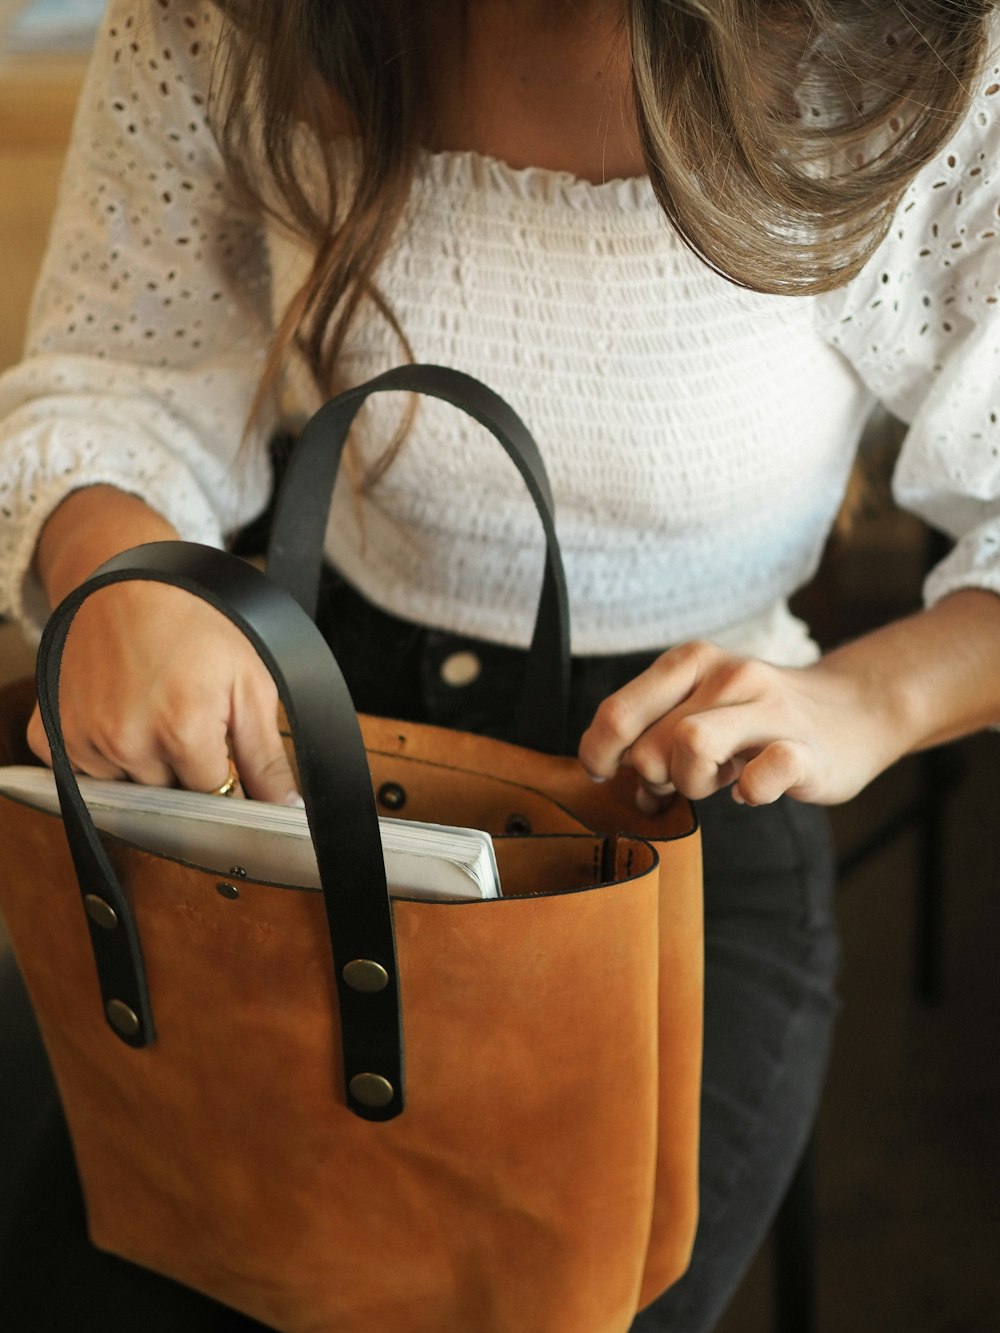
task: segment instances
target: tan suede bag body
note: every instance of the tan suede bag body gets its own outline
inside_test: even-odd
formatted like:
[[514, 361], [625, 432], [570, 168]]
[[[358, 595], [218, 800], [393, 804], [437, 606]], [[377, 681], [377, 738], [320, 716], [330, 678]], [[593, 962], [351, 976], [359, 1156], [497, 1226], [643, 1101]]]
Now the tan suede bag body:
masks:
[[[685, 1271], [696, 1223], [702, 985], [701, 865], [697, 824], [684, 800], [656, 819], [637, 815], [625, 787], [591, 785], [575, 760], [430, 726], [356, 717], [334, 662], [308, 615], [270, 580], [229, 555], [168, 542], [118, 556], [57, 610], [43, 637], [38, 683], [64, 819], [0, 797], [0, 903], [38, 1016], [70, 1126], [94, 1244], [185, 1283], [286, 1333], [624, 1333], [638, 1310]], [[112, 582], [156, 578], [207, 599], [243, 629], [273, 674], [287, 712], [323, 889], [221, 876], [95, 833], [63, 751], [57, 711], [59, 657], [73, 616], [85, 597]], [[494, 833], [504, 897], [474, 903], [388, 899], [376, 813], [390, 791], [394, 814], [437, 822], [471, 824]], [[18, 691], [4, 701], [7, 736], [24, 721], [28, 700]]]

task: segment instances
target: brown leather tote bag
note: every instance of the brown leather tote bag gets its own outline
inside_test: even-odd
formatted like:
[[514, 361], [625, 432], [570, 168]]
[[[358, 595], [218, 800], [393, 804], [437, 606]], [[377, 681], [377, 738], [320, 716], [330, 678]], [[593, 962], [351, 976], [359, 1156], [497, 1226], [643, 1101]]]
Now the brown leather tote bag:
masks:
[[[615, 786], [593, 788], [573, 760], [436, 728], [363, 718], [367, 757], [340, 674], [310, 619], [261, 574], [220, 553], [170, 542], [118, 557], [60, 607], [47, 629], [39, 661], [39, 697], [53, 749], [66, 838], [56, 817], [0, 797], [1, 903], [45, 1038], [73, 1136], [94, 1243], [195, 1287], [285, 1333], [516, 1333], [621, 1333], [638, 1309], [684, 1271], [694, 1234], [701, 1018], [700, 852], [694, 819], [683, 801], [658, 820], [640, 819]], [[272, 671], [288, 715], [323, 887], [220, 881], [217, 874], [95, 834], [61, 745], [56, 699], [59, 654], [73, 615], [92, 590], [125, 578], [157, 578], [207, 598], [245, 631]], [[405, 792], [403, 815], [487, 826], [496, 836], [504, 897], [472, 903], [388, 900], [377, 828], [376, 792]]]

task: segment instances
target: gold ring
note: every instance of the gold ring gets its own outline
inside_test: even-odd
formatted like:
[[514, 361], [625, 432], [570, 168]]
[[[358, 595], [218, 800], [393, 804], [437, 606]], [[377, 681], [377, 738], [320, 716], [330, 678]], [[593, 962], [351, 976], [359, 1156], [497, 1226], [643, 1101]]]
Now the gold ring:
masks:
[[229, 770], [225, 781], [219, 786], [207, 794], [212, 796], [223, 797], [228, 797], [232, 795], [238, 787], [240, 783], [240, 777], [233, 761], [230, 757], [228, 761], [229, 765]]

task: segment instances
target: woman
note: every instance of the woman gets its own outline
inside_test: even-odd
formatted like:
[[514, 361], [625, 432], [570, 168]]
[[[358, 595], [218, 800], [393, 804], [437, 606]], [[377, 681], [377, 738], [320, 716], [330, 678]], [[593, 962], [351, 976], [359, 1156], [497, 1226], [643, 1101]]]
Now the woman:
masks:
[[[450, 363], [479, 376], [511, 401], [536, 433], [553, 480], [574, 618], [574, 730], [583, 764], [596, 781], [629, 764], [646, 809], [679, 791], [700, 801], [706, 851], [707, 975], [701, 1226], [690, 1273], [635, 1321], [636, 1330], [712, 1328], [772, 1218], [815, 1113], [832, 1023], [835, 952], [824, 805], [850, 798], [901, 755], [1000, 719], [1000, 552], [996, 163], [1000, 154], [1000, 79], [991, 4], [717, 0], [471, 0], [413, 5], [112, 0], [82, 103], [25, 362], [0, 381], [5, 606], [30, 624], [112, 552], [167, 536], [221, 543], [263, 508], [269, 487], [266, 441], [331, 394], [405, 358]], [[440, 405], [383, 402], [369, 410], [330, 518], [325, 624], [361, 708], [502, 733], [532, 610], [541, 546], [525, 496], [490, 446]], [[249, 797], [296, 800], [274, 722], [273, 686], [241, 637], [174, 590], [122, 584], [81, 612], [64, 668], [69, 754], [83, 773], [213, 792], [225, 785], [230, 751]], [[811, 575], [840, 502], [860, 428], [876, 396], [912, 425], [895, 479], [899, 498], [960, 540], [928, 582], [928, 610], [822, 657], [786, 600]], [[239, 1317], [88, 1249], [61, 1182], [36, 1208], [26, 1235], [57, 1231], [43, 1292], [19, 1292], [35, 1328], [68, 1326], [58, 1281], [68, 1254], [85, 1278], [73, 1289], [71, 1326], [103, 1329], [241, 1327]], [[55, 1159], [56, 1127], [24, 1161], [26, 1183]], [[455, 685], [448, 661], [471, 650], [475, 680]], [[47, 745], [35, 718], [29, 740], [44, 759]]]

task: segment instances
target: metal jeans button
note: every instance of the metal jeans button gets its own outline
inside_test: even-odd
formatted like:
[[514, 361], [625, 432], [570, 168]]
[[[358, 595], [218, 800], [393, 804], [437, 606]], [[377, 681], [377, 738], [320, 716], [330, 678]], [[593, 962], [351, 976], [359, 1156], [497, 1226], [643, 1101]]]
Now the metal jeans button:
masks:
[[482, 664], [478, 656], [470, 651], [459, 651], [451, 654], [443, 660], [439, 668], [441, 679], [448, 685], [456, 688], [470, 685], [478, 678], [482, 670]]

